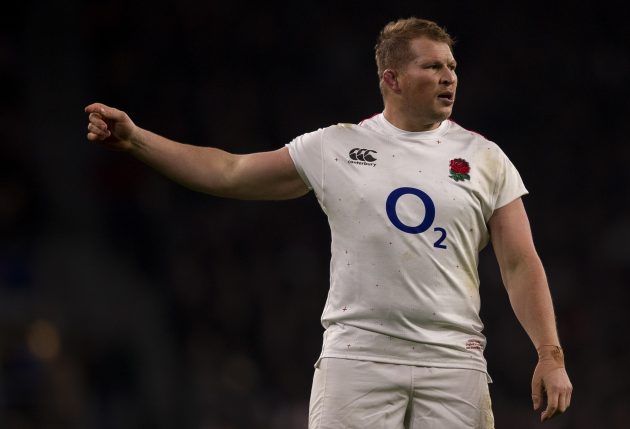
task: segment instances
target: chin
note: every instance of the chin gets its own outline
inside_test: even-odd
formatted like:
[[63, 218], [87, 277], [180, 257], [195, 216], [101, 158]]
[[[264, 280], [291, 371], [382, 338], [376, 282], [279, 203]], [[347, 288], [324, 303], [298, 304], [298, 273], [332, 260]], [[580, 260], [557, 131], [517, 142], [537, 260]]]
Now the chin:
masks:
[[435, 116], [435, 120], [440, 122], [449, 119], [451, 116], [452, 110], [447, 111], [449, 112], [438, 112]]

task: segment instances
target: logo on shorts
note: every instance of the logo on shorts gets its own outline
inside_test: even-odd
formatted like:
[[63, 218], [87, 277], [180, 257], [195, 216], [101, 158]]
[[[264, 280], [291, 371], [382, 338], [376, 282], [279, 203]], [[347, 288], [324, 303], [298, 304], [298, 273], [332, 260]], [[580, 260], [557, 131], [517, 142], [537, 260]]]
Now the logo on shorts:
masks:
[[375, 166], [375, 162], [377, 159], [371, 154], [375, 154], [378, 152], [371, 149], [357, 148], [353, 148], [349, 153], [350, 160], [348, 160], [348, 163], [353, 164], [364, 165]]
[[481, 342], [479, 340], [473, 339], [471, 339], [467, 341], [465, 347], [469, 350], [483, 350], [483, 346]]

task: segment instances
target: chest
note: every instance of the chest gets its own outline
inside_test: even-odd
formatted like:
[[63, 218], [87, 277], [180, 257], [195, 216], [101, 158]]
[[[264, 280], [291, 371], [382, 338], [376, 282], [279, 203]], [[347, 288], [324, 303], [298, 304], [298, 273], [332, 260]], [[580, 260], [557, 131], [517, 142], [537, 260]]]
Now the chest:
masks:
[[367, 140], [357, 139], [338, 143], [324, 149], [325, 205], [328, 210], [335, 213], [343, 213], [356, 219], [375, 217], [388, 220], [399, 227], [403, 225], [422, 230], [432, 217], [447, 221], [453, 217], [477, 217], [488, 202], [491, 186], [485, 174], [480, 174], [479, 158], [471, 147], [461, 143], [435, 140], [418, 142], [393, 141], [387, 138], [374, 138]]

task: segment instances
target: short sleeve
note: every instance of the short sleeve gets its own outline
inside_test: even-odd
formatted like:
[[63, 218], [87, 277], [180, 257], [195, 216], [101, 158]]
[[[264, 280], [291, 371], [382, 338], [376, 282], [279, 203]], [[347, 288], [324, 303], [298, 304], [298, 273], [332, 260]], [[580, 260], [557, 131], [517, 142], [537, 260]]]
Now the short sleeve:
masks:
[[528, 190], [526, 189], [519, 173], [516, 168], [505, 154], [501, 152], [503, 160], [503, 166], [502, 171], [497, 178], [495, 189], [495, 201], [494, 208], [495, 210], [508, 204], [509, 203], [522, 196], [528, 194]]
[[291, 157], [299, 174], [309, 189], [313, 189], [316, 193], [322, 189], [323, 179], [323, 167], [322, 146], [323, 130], [321, 129], [314, 132], [304, 134], [296, 138], [286, 145], [289, 151]]

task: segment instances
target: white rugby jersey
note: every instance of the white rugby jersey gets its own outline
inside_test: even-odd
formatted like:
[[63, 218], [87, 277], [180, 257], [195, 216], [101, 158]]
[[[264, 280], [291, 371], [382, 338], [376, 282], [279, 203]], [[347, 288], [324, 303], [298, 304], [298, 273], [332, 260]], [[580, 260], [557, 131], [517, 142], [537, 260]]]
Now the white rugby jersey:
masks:
[[443, 121], [437, 129], [425, 132], [407, 132], [392, 126], [381, 113], [358, 124], [340, 124], [300, 136], [287, 145], [298, 172], [315, 194], [329, 221], [331, 233], [330, 289], [321, 320], [325, 330], [321, 356], [413, 365], [475, 369], [487, 372], [483, 351], [486, 343], [479, 314], [480, 307], [478, 267], [478, 253], [489, 241], [488, 221], [494, 210], [527, 193], [517, 170], [497, 145], [449, 120]]

